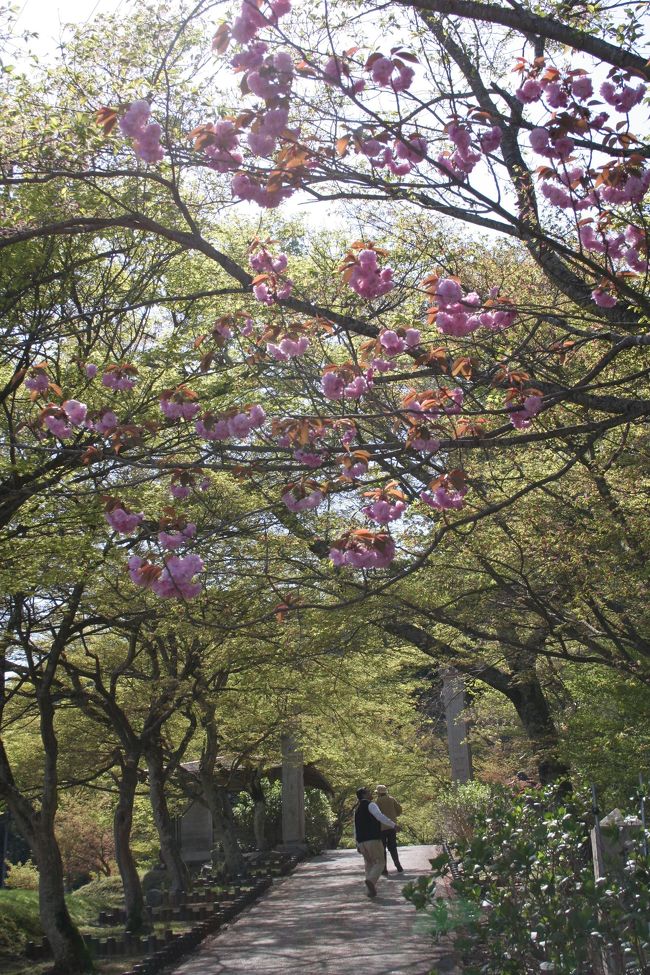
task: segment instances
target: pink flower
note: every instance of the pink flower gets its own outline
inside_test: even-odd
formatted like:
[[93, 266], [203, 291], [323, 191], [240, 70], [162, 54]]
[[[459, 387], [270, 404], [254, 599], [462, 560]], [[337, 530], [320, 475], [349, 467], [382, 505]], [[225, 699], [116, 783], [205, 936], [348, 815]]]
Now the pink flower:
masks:
[[212, 414], [207, 413], [195, 423], [195, 429], [198, 436], [203, 439], [211, 441], [218, 440], [225, 440], [230, 436], [226, 420], [222, 419], [217, 420]]
[[452, 303], [458, 303], [462, 301], [462, 291], [460, 285], [454, 279], [442, 279], [438, 281], [436, 288], [436, 293], [441, 303], [449, 304]]
[[411, 447], [416, 450], [422, 452], [434, 454], [440, 450], [441, 442], [437, 438], [423, 437], [416, 437], [410, 441]]
[[593, 95], [593, 85], [591, 80], [592, 79], [585, 75], [586, 76], [580, 76], [572, 80], [571, 85], [572, 94], [579, 100], [585, 100], [589, 98]]
[[380, 344], [386, 351], [389, 356], [394, 356], [399, 354], [404, 351], [407, 347], [406, 341], [402, 338], [398, 336], [396, 332], [392, 330], [385, 330], [380, 336]]
[[174, 550], [180, 548], [196, 535], [196, 524], [192, 523], [188, 523], [185, 527], [177, 532], [171, 534], [161, 530], [158, 535], [158, 541], [163, 548], [170, 550]]
[[531, 424], [533, 419], [541, 409], [544, 401], [540, 395], [534, 394], [525, 397], [521, 406], [517, 407], [509, 412], [509, 420], [516, 429], [527, 429]]
[[563, 89], [559, 83], [555, 82], [549, 82], [544, 85], [545, 96], [548, 103], [552, 108], [556, 108], [566, 107], [569, 100], [567, 92]]
[[146, 100], [142, 99], [131, 103], [123, 117], [119, 121], [119, 126], [121, 131], [125, 136], [135, 139], [139, 138], [151, 114], [150, 105]]
[[642, 101], [646, 91], [646, 84], [640, 84], [635, 88], [621, 83], [617, 86], [606, 80], [601, 86], [600, 93], [607, 103], [612, 106], [618, 111], [624, 113], [628, 113], [631, 109]]
[[599, 307], [606, 308], [613, 308], [617, 303], [617, 297], [601, 288], [596, 288], [591, 294], [592, 299]]
[[194, 398], [191, 391], [184, 387], [180, 387], [176, 390], [166, 391], [162, 396], [159, 403], [162, 412], [167, 419], [174, 420], [182, 419], [188, 421], [194, 419], [200, 410], [200, 405]]
[[300, 486], [295, 486], [282, 494], [281, 499], [288, 509], [296, 513], [317, 508], [321, 504], [324, 499], [324, 493], [319, 489], [315, 489], [311, 491]]
[[549, 146], [549, 133], [547, 129], [543, 127], [536, 127], [530, 132], [529, 139], [530, 144], [534, 151], [540, 154], [546, 154]]
[[391, 504], [388, 500], [379, 499], [372, 504], [367, 506], [362, 509], [364, 514], [370, 519], [380, 524], [387, 524], [401, 518], [406, 508], [406, 504], [401, 501], [396, 501]]
[[44, 369], [37, 368], [32, 370], [31, 374], [25, 381], [26, 388], [39, 394], [44, 393], [49, 389], [49, 379]]
[[348, 282], [351, 288], [363, 298], [372, 298], [382, 296], [394, 288], [392, 268], [388, 267], [381, 269], [378, 266], [377, 253], [373, 250], [360, 250], [357, 258], [357, 262], [354, 266]]
[[247, 83], [251, 92], [267, 102], [280, 97], [284, 97], [290, 94], [293, 77], [293, 64], [290, 53], [286, 51], [280, 51], [276, 54], [267, 56], [261, 66], [249, 72], [247, 76]]
[[127, 512], [122, 506], [116, 506], [109, 510], [106, 510], [104, 514], [106, 520], [111, 527], [120, 534], [129, 534], [135, 530], [141, 523], [144, 517], [144, 513], [133, 513]]
[[118, 426], [118, 419], [115, 413], [111, 409], [104, 408], [100, 413], [99, 418], [92, 423], [92, 428], [101, 435], [106, 435], [112, 433]]
[[502, 138], [502, 133], [499, 126], [493, 126], [480, 136], [479, 143], [482, 151], [487, 154], [495, 151], [500, 146]]
[[312, 469], [315, 469], [322, 466], [324, 459], [323, 455], [319, 453], [312, 453], [299, 448], [294, 451], [293, 457], [296, 461]]
[[383, 56], [380, 56], [374, 60], [370, 69], [372, 81], [382, 86], [387, 86], [390, 84], [394, 68], [393, 61]]
[[332, 400], [338, 400], [342, 399], [344, 395], [345, 383], [341, 377], [334, 371], [329, 371], [323, 375], [321, 382], [321, 387], [325, 397]]
[[69, 438], [73, 433], [72, 428], [68, 425], [66, 414], [61, 410], [57, 410], [56, 414], [48, 413], [43, 417], [43, 422], [48, 431], [58, 438], [63, 439]]
[[75, 400], [68, 400], [63, 403], [62, 408], [72, 423], [76, 426], [80, 426], [85, 422], [87, 411], [87, 405]]
[[201, 590], [200, 583], [192, 581], [195, 576], [203, 571], [204, 563], [198, 555], [190, 554], [184, 557], [174, 556], [168, 558], [160, 575], [151, 585], [152, 590], [161, 598], [191, 599], [198, 595]]
[[395, 155], [399, 158], [407, 160], [413, 163], [421, 162], [425, 158], [427, 151], [427, 140], [413, 132], [412, 134], [407, 137], [406, 141], [398, 140], [394, 142]]
[[94, 379], [98, 372], [98, 366], [92, 363], [87, 363], [84, 368], [85, 375], [89, 379]]
[[131, 376], [127, 370], [117, 366], [107, 370], [102, 377], [102, 382], [105, 387], [113, 389], [115, 391], [129, 391], [134, 387], [136, 380]]
[[525, 104], [536, 102], [540, 99], [543, 90], [541, 84], [532, 78], [530, 78], [523, 83], [523, 85], [514, 93], [518, 100]]
[[190, 495], [191, 491], [190, 486], [177, 483], [171, 483], [169, 488], [171, 496], [178, 500], [184, 500]]
[[248, 70], [259, 67], [263, 63], [265, 55], [268, 49], [268, 45], [264, 42], [260, 41], [256, 41], [234, 55], [230, 63], [235, 70]]
[[425, 491], [420, 493], [420, 499], [430, 507], [436, 510], [460, 510], [464, 505], [464, 498], [467, 492], [467, 488], [465, 487], [459, 490], [450, 490], [444, 486], [440, 486], [433, 493]]
[[148, 163], [152, 163], [159, 162], [164, 156], [164, 149], [160, 142], [162, 131], [161, 126], [157, 123], [150, 123], [142, 132], [138, 138], [134, 141], [134, 149], [139, 158]]
[[395, 544], [391, 537], [385, 532], [379, 532], [373, 536], [366, 532], [361, 535], [351, 530], [335, 542], [330, 551], [330, 557], [335, 566], [349, 565], [354, 568], [385, 568], [392, 562], [395, 556]]

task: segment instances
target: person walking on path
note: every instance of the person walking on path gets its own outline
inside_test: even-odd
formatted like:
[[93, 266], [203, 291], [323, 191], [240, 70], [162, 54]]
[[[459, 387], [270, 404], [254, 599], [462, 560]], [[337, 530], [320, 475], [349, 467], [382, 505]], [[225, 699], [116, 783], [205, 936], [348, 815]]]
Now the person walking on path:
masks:
[[[387, 851], [389, 852], [398, 873], [403, 872], [397, 848], [396, 828], [392, 828], [382, 823], [381, 828], [381, 837], [384, 849], [384, 864], [383, 875], [388, 877], [387, 862]], [[377, 796], [376, 804], [383, 814], [395, 821], [402, 812], [402, 806], [396, 799], [389, 794], [388, 789], [385, 785], [376, 785], [376, 792]]]
[[372, 799], [372, 793], [370, 789], [364, 787], [357, 790], [358, 803], [354, 816], [354, 827], [357, 850], [363, 855], [365, 867], [365, 880], [368, 896], [372, 898], [376, 896], [376, 884], [384, 869], [384, 848], [381, 836], [382, 825], [392, 829], [396, 829], [396, 823], [385, 815]]

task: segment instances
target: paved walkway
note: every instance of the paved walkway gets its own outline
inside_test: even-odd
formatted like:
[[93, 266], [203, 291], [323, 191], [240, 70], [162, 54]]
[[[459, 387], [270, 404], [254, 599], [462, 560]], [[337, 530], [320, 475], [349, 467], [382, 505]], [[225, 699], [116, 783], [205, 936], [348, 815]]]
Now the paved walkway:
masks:
[[441, 975], [455, 972], [448, 946], [434, 944], [427, 934], [414, 929], [416, 911], [401, 895], [402, 884], [427, 871], [436, 848], [423, 846], [400, 847], [400, 857], [405, 872], [399, 875], [392, 869], [389, 879], [380, 879], [376, 900], [368, 899], [363, 879], [363, 862], [355, 850], [333, 851], [303, 863], [288, 877], [274, 885], [265, 896], [219, 934], [206, 940], [193, 956], [176, 970], [175, 975], [241, 975], [248, 972], [257, 975], [348, 975], [353, 972], [369, 975], [427, 975], [433, 968]]

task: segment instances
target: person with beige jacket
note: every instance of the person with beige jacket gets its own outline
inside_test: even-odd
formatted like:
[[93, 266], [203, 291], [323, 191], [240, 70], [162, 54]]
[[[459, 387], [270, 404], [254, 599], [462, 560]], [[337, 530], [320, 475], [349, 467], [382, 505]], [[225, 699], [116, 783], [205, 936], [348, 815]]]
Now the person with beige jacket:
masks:
[[[381, 837], [384, 847], [384, 876], [388, 876], [386, 851], [390, 852], [391, 857], [398, 873], [404, 872], [400, 861], [397, 846], [397, 826], [392, 828], [382, 823], [381, 828]], [[388, 788], [384, 785], [376, 785], [376, 804], [384, 815], [395, 822], [402, 811], [402, 807], [398, 801], [388, 793]]]

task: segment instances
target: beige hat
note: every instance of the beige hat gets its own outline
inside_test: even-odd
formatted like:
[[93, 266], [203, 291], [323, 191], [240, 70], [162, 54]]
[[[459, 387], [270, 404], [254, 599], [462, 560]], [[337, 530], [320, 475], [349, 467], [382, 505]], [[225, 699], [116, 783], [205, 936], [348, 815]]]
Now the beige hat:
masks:
[[376, 789], [377, 794], [381, 795], [388, 794], [388, 790], [386, 786], [384, 785], [378, 785], [377, 784]]

